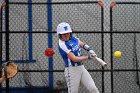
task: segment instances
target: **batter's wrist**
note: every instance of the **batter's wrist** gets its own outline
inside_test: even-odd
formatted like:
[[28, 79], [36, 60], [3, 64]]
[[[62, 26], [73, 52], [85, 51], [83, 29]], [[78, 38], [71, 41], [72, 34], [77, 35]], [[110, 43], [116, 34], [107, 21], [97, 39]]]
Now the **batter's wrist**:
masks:
[[86, 56], [88, 60], [91, 59], [92, 59], [90, 55]]

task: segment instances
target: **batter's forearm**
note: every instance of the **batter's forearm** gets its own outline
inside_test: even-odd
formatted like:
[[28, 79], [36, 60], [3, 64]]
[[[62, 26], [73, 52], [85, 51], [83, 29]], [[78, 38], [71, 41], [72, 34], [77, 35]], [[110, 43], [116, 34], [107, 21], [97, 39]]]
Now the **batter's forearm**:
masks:
[[72, 61], [77, 62], [85, 61], [89, 59], [88, 58], [87, 56], [79, 56], [81, 57], [75, 56], [76, 57], [72, 59]]

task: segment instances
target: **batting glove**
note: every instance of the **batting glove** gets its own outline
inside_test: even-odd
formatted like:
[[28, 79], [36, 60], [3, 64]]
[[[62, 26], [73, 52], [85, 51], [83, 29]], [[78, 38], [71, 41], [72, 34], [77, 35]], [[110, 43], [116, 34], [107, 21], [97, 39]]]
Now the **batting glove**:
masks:
[[92, 50], [89, 50], [89, 53], [94, 54], [96, 53]]
[[90, 53], [89, 54], [87, 57], [88, 59], [92, 59], [97, 56], [94, 52], [94, 54]]

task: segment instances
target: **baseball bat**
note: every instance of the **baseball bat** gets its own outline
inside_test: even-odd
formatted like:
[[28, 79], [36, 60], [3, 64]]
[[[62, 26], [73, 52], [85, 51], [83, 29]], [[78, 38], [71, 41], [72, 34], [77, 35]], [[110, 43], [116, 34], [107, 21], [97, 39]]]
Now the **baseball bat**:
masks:
[[98, 62], [104, 67], [108, 66], [106, 65], [108, 64], [101, 59], [97, 57], [95, 57], [97, 61]]
[[103, 59], [98, 58], [94, 51], [92, 50], [88, 51], [96, 56], [94, 57], [97, 61], [99, 63], [104, 67], [108, 66], [107, 65], [107, 63], [102, 60]]

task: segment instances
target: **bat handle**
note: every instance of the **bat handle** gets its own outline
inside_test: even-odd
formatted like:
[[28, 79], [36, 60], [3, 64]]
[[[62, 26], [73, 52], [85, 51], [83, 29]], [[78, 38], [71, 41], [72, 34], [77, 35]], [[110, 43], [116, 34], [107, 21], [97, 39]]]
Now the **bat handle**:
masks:
[[106, 65], [108, 64], [101, 59], [97, 57], [96, 56], [96, 60], [104, 67], [108, 66]]

